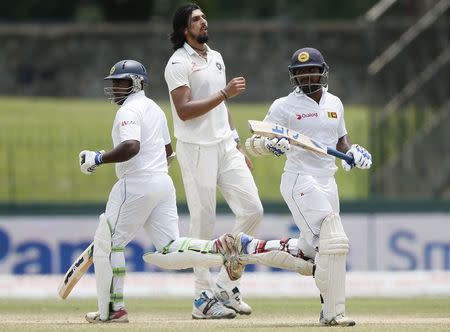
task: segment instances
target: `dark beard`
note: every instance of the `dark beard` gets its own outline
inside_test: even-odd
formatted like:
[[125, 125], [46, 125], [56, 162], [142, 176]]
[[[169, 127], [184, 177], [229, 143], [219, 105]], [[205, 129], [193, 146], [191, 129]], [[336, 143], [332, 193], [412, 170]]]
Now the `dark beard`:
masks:
[[198, 36], [196, 39], [197, 42], [201, 44], [203, 44], [207, 42], [209, 38], [210, 37], [206, 34], [201, 36]]

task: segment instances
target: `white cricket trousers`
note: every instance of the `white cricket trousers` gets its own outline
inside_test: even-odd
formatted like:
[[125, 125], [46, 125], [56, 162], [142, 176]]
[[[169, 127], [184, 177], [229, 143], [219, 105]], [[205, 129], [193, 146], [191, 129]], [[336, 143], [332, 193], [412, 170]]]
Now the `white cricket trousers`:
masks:
[[124, 279], [126, 271], [124, 248], [143, 228], [146, 233], [150, 242], [154, 244], [157, 250], [160, 250], [172, 240], [176, 240], [179, 236], [175, 189], [171, 177], [166, 173], [161, 172], [141, 176], [126, 176], [116, 182], [111, 191], [106, 207], [105, 215], [111, 228], [111, 250], [110, 259], [113, 275], [110, 299], [113, 304], [113, 311], [124, 307], [123, 293], [124, 285]]
[[155, 246], [157, 250], [161, 249], [171, 241], [179, 238], [178, 220], [175, 190], [171, 177], [167, 173], [159, 172], [151, 175], [143, 176], [126, 176], [116, 182], [111, 191], [106, 207], [105, 215], [112, 228], [112, 247], [118, 246], [125, 247], [136, 235], [143, 227], [149, 239]]
[[288, 172], [283, 172], [280, 187], [280, 191], [292, 214], [294, 221], [300, 230], [300, 237], [298, 242], [298, 246], [304, 253], [307, 257], [314, 258], [316, 253], [315, 248], [318, 247], [319, 236], [322, 222], [330, 213], [339, 213], [339, 201], [337, 185], [333, 176], [328, 176], [320, 177]]
[[[253, 177], [246, 164], [244, 155], [237, 150], [235, 141], [231, 137], [215, 145], [207, 146], [188, 143], [178, 140], [176, 149], [179, 163], [181, 169], [188, 207], [190, 214], [190, 237], [209, 240], [213, 237], [216, 215], [216, 192], [218, 188], [236, 217], [236, 222], [231, 232], [233, 235], [242, 232], [252, 234], [262, 219], [263, 209]], [[214, 286], [209, 269], [195, 268], [195, 295], [199, 294], [204, 290], [212, 290]], [[222, 268], [217, 281], [223, 288], [228, 289], [238, 285], [238, 282], [231, 282], [223, 268]]]

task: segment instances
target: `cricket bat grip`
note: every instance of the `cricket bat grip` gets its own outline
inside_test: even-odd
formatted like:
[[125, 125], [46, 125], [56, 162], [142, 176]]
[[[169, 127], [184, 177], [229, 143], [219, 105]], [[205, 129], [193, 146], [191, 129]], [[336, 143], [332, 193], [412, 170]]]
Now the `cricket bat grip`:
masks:
[[345, 160], [348, 164], [352, 166], [352, 167], [355, 166], [355, 162], [353, 157], [336, 150], [328, 147], [327, 150], [327, 154], [332, 155], [338, 158]]

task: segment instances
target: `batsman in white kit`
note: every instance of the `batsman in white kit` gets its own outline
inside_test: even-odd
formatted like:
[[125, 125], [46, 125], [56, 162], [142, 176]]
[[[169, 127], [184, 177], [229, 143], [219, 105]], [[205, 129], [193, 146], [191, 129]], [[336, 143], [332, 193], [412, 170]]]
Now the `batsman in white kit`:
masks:
[[[281, 247], [295, 255], [315, 260], [315, 282], [320, 292], [322, 304], [320, 315], [320, 323], [326, 325], [339, 325], [348, 326], [355, 325], [354, 321], [345, 317], [345, 288], [346, 258], [349, 248], [349, 242], [341, 222], [338, 191], [334, 177], [336, 170], [335, 159], [332, 155], [314, 153], [299, 146], [290, 144], [289, 139], [283, 138], [271, 138], [255, 135], [246, 141], [247, 150], [254, 155], [274, 154], [278, 156], [286, 154], [287, 159], [281, 179], [280, 190], [301, 232], [298, 240], [294, 239], [282, 241], [282, 246], [276, 241], [263, 242], [252, 239], [246, 239], [250, 244], [249, 254], [261, 251], [276, 250]], [[345, 125], [343, 104], [339, 98], [328, 92], [327, 80], [329, 68], [320, 52], [313, 48], [301, 48], [293, 54], [289, 68], [290, 78], [296, 89], [287, 96], [274, 100], [263, 122], [282, 126], [307, 136], [320, 143], [353, 157], [354, 163], [348, 164], [345, 160], [341, 160], [343, 168], [348, 172], [354, 167], [369, 169], [372, 163], [372, 157], [366, 149], [350, 142]]]
[[[104, 212], [100, 217], [93, 244], [93, 254], [99, 311], [86, 313], [86, 320], [92, 323], [115, 322], [128, 322], [128, 314], [125, 308], [123, 296], [124, 278], [126, 271], [124, 249], [140, 230], [144, 229], [149, 239], [159, 252], [169, 255], [173, 253], [169, 265], [175, 268], [182, 268], [187, 264], [194, 266], [220, 266], [224, 263], [227, 273], [233, 273], [236, 253], [233, 236], [226, 234], [217, 239], [210, 241], [179, 237], [175, 192], [172, 180], [168, 173], [168, 163], [174, 155], [172, 149], [165, 114], [155, 102], [144, 95], [144, 84], [149, 82], [147, 72], [142, 63], [132, 60], [122, 60], [114, 65], [106, 79], [113, 85], [105, 88], [105, 92], [109, 99], [120, 106], [113, 123], [112, 134], [114, 148], [110, 151], [83, 151], [79, 154], [81, 171], [86, 174], [91, 174], [103, 163], [115, 163], [117, 180], [112, 189]], [[197, 310], [193, 314], [201, 317], [210, 307], [210, 299], [214, 295], [205, 293], [198, 303]], [[76, 281], [67, 281], [69, 289], [62, 296], [67, 296], [74, 284], [81, 277], [80, 272], [74, 270], [66, 275], [69, 279], [76, 273]], [[229, 312], [227, 318], [232, 318], [237, 314]], [[212, 317], [218, 313], [211, 312]]]
[[[187, 4], [179, 7], [173, 17], [173, 31], [170, 36], [174, 51], [165, 68], [165, 78], [169, 92], [174, 124], [174, 134], [177, 139], [176, 147], [178, 162], [180, 166], [191, 220], [190, 229], [190, 236], [203, 239], [211, 239], [216, 221], [216, 193], [218, 188], [235, 215], [236, 221], [231, 234], [242, 232], [252, 234], [262, 219], [263, 210], [255, 183], [250, 170], [251, 163], [240, 148], [238, 135], [231, 122], [231, 118], [225, 102], [245, 91], [245, 78], [236, 76], [227, 83], [223, 58], [220, 53], [208, 47], [208, 24], [205, 14], [197, 4]], [[252, 311], [251, 307], [242, 300], [239, 288], [239, 281], [230, 281], [223, 268], [214, 282], [208, 269], [195, 268], [195, 299], [193, 303], [193, 313], [197, 310], [198, 300], [205, 289], [213, 292], [218, 300], [211, 305], [211, 310], [222, 311], [224, 319], [232, 312], [249, 315]], [[207, 312], [201, 318], [217, 318]]]

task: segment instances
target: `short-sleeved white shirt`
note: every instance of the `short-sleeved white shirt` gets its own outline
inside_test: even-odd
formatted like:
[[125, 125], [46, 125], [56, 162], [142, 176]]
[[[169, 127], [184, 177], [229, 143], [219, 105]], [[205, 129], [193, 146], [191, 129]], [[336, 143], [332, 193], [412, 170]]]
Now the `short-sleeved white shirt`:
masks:
[[220, 53], [211, 49], [206, 44], [207, 50], [207, 58], [206, 60], [197, 54], [189, 44], [185, 43], [184, 46], [176, 50], [167, 63], [165, 70], [165, 79], [168, 87], [174, 125], [174, 136], [179, 140], [184, 142], [205, 145], [210, 145], [215, 144], [232, 136], [229, 125], [227, 108], [224, 102], [221, 103], [212, 110], [201, 116], [183, 122], [179, 117], [174, 106], [170, 92], [181, 86], [187, 86], [191, 91], [192, 100], [200, 100], [208, 97], [226, 87], [226, 78], [224, 62]]
[[136, 140], [140, 142], [140, 149], [139, 153], [129, 160], [121, 163], [116, 163], [116, 174], [119, 179], [126, 175], [145, 175], [157, 172], [168, 172], [165, 145], [170, 144], [170, 137], [167, 125], [167, 121], [164, 113], [158, 105], [152, 100], [146, 97], [144, 91], [140, 91], [129, 96], [117, 112], [113, 125], [112, 132], [113, 143], [114, 147], [127, 140]]
[[[344, 137], [347, 133], [344, 118], [344, 109], [341, 100], [323, 88], [323, 94], [319, 104], [296, 88], [293, 92], [286, 96], [278, 99], [273, 102], [264, 120], [264, 121], [284, 126], [299, 132], [329, 147], [335, 148], [339, 138]], [[314, 175], [315, 176], [333, 176], [337, 169], [334, 156], [326, 156], [317, 154], [297, 146], [291, 145], [291, 150], [286, 154], [287, 158], [284, 170], [290, 172]]]

